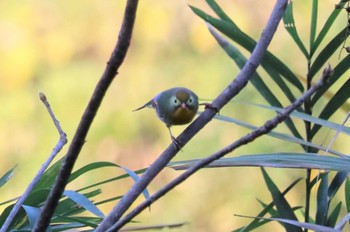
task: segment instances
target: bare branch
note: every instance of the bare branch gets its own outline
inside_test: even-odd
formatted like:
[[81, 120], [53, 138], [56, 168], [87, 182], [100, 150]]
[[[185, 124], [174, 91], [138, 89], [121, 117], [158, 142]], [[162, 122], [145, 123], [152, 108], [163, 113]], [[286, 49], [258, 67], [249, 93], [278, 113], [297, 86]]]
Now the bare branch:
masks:
[[172, 189], [178, 185], [183, 182], [197, 171], [205, 166], [231, 152], [241, 146], [249, 143], [261, 136], [268, 133], [272, 130], [279, 124], [288, 118], [290, 114], [304, 103], [306, 99], [309, 99], [311, 95], [315, 93], [324, 83], [329, 77], [329, 75], [332, 71], [331, 67], [327, 67], [323, 73], [321, 79], [298, 99], [290, 105], [284, 109], [284, 111], [265, 123], [264, 125], [248, 134], [221, 150], [213, 154], [206, 158], [199, 161], [190, 168], [185, 172], [176, 178], [160, 190], [151, 196], [128, 214], [111, 227], [108, 231], [116, 231], [128, 222], [143, 210], [149, 206], [158, 199], [164, 195]]
[[62, 129], [51, 108], [49, 102], [48, 102], [46, 97], [43, 93], [39, 93], [39, 97], [46, 107], [49, 113], [60, 136], [60, 137], [57, 143], [53, 149], [49, 157], [46, 161], [41, 167], [36, 175], [23, 194], [18, 200], [14, 206], [9, 214], [0, 230], [0, 232], [6, 232], [8, 229], [11, 223], [22, 206], [24, 202], [28, 197], [35, 186], [39, 181], [45, 171], [56, 156], [67, 142], [66, 134], [65, 133]]
[[56, 208], [59, 200], [64, 190], [76, 160], [84, 144], [87, 134], [107, 90], [115, 76], [125, 57], [130, 44], [138, 4], [138, 0], [127, 0], [123, 22], [119, 34], [118, 41], [107, 64], [107, 66], [95, 89], [91, 98], [86, 108], [66, 155], [66, 158], [57, 177], [54, 185], [50, 192], [49, 196], [42, 210], [40, 217], [35, 226], [34, 231], [38, 232], [45, 231]]
[[[256, 70], [267, 49], [272, 39], [286, 8], [288, 0], [278, 0], [276, 3], [269, 20], [251, 56], [241, 71], [232, 83], [213, 101], [212, 106], [208, 108], [192, 123], [186, 128], [184, 132], [179, 135], [177, 139], [181, 145], [184, 145], [208, 123], [217, 113], [216, 109], [220, 110], [225, 105], [246, 86], [249, 80]], [[96, 232], [113, 231], [111, 227], [115, 223], [116, 223], [147, 186], [155, 177], [169, 162], [176, 154], [181, 149], [171, 144], [153, 163], [141, 177], [129, 190], [108, 215], [96, 229]], [[113, 229], [121, 227], [122, 223], [117, 223], [113, 228]]]

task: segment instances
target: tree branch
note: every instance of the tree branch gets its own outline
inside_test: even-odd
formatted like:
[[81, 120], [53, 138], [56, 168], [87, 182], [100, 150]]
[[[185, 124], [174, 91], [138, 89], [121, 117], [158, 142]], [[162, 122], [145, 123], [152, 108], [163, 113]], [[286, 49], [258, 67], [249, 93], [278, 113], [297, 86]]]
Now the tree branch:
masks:
[[98, 83], [82, 117], [67, 153], [66, 158], [56, 179], [55, 183], [43, 208], [39, 219], [36, 224], [33, 231], [37, 232], [46, 231], [46, 228], [49, 226], [50, 220], [57, 206], [59, 200], [64, 190], [67, 183], [75, 162], [85, 142], [86, 136], [107, 90], [115, 76], [125, 57], [130, 44], [138, 4], [138, 0], [127, 0], [123, 22], [119, 34], [118, 41], [111, 55], [110, 59], [104, 72]]
[[[267, 24], [251, 56], [241, 71], [235, 79], [212, 103], [212, 107], [206, 110], [178, 136], [177, 140], [178, 140], [180, 144], [184, 145], [208, 123], [217, 113], [216, 109], [220, 110], [225, 105], [246, 86], [249, 80], [256, 70], [270, 43], [286, 8], [288, 0], [277, 0], [275, 6]], [[104, 232], [111, 228], [112, 225], [119, 220], [126, 211], [147, 186], [155, 177], [169, 162], [177, 153], [181, 149], [171, 144], [152, 164], [136, 183], [128, 191], [113, 209], [96, 229], [95, 232]]]
[[263, 125], [257, 129], [242, 137], [238, 140], [219, 151], [211, 155], [206, 158], [202, 159], [196, 163], [185, 172], [176, 178], [139, 205], [128, 214], [112, 226], [106, 231], [116, 231], [119, 229], [145, 209], [172, 189], [183, 182], [192, 175], [200, 169], [204, 167], [214, 161], [221, 158], [225, 155], [229, 153], [243, 145], [247, 144], [253, 141], [259, 137], [272, 131], [276, 126], [282, 122], [287, 119], [292, 112], [303, 104], [313, 94], [317, 91], [332, 74], [332, 70], [329, 65], [325, 70], [320, 80], [306, 92], [298, 99], [289, 106], [285, 108], [283, 112], [277, 114], [274, 118], [269, 120]]
[[31, 183], [30, 183], [25, 191], [15, 204], [10, 213], [7, 217], [2, 227], [1, 228], [0, 232], [6, 232], [8, 229], [11, 223], [14, 219], [24, 202], [28, 197], [34, 188], [35, 186], [39, 181], [45, 171], [56, 156], [67, 142], [67, 138], [65, 133], [62, 129], [52, 110], [48, 101], [47, 100], [46, 96], [42, 93], [40, 93], [39, 96], [41, 100], [44, 104], [48, 111], [60, 136], [59, 140], [53, 149], [49, 157], [46, 161], [41, 167], [38, 172], [33, 179]]

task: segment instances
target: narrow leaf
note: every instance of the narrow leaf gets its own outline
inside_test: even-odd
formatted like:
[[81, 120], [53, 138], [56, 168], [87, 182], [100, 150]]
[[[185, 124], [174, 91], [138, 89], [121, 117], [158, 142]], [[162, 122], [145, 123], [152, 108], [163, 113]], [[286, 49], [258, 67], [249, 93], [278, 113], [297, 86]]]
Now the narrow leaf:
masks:
[[[266, 223], [264, 221], [260, 221], [260, 219], [256, 218], [255, 219], [243, 228], [240, 228], [233, 231], [245, 232], [250, 231], [251, 231]], [[273, 208], [274, 204], [272, 200], [268, 205], [265, 205], [263, 210], [259, 212], [259, 214], [255, 217], [263, 217], [268, 213], [272, 214], [270, 213]], [[291, 183], [282, 193], [283, 197], [284, 196], [301, 180], [303, 179], [299, 178]], [[260, 203], [262, 203], [261, 201]]]
[[335, 226], [337, 221], [340, 214], [341, 209], [342, 205], [342, 202], [339, 202], [333, 210], [329, 215], [327, 223], [327, 226], [332, 227], [334, 227]]
[[327, 220], [328, 206], [328, 175], [324, 175], [321, 179], [320, 184], [318, 187], [317, 192], [317, 205], [316, 220], [316, 224], [321, 225], [326, 225]]
[[230, 18], [222, 9], [214, 0], [206, 0], [207, 3], [216, 14], [219, 17], [223, 20], [228, 22], [232, 24], [234, 27], [238, 27], [237, 26]]
[[336, 35], [326, 46], [320, 53], [316, 58], [310, 68], [309, 74], [308, 74], [311, 79], [316, 75], [316, 73], [320, 71], [320, 70], [335, 52], [337, 48], [341, 46], [344, 41], [344, 36], [346, 32], [347, 29], [344, 29]]
[[103, 213], [87, 198], [85, 196], [74, 191], [69, 190], [65, 190], [63, 194], [67, 197], [69, 198], [85, 209], [97, 216], [103, 218], [105, 217]]
[[329, 186], [328, 193], [328, 197], [329, 201], [328, 203], [330, 206], [330, 202], [333, 198], [340, 188], [344, 183], [347, 178], [348, 173], [346, 172], [337, 172], [337, 173], [333, 179]]
[[14, 173], [14, 171], [17, 165], [15, 166], [6, 172], [0, 179], [0, 187], [1, 187], [6, 183], [7, 183], [8, 180], [11, 179]]
[[[135, 182], [137, 182], [139, 178], [137, 174], [133, 171], [125, 167], [121, 166], [119, 166], [123, 169], [132, 177]], [[145, 198], [145, 199], [149, 199], [150, 197], [150, 195], [147, 189], [147, 187], [143, 192], [143, 194]]]
[[[295, 137], [288, 134], [277, 132], [272, 131], [266, 134], [269, 136], [285, 141], [302, 145], [302, 146], [306, 146], [315, 148], [319, 150], [326, 151], [329, 153], [334, 154], [338, 156], [345, 157], [346, 155], [339, 152], [331, 149], [327, 149], [327, 147], [322, 146], [306, 141], [306, 140]], [[222, 115], [215, 115], [214, 119], [223, 121], [238, 124], [236, 125], [242, 126], [251, 130], [256, 130], [258, 127], [242, 121], [229, 117]]]
[[[266, 184], [268, 188], [273, 199], [273, 201], [276, 207], [281, 218], [289, 219], [290, 220], [297, 221], [297, 219], [291, 207], [288, 202], [281, 193], [276, 185], [272, 180], [264, 169], [265, 168], [261, 168], [262, 173]], [[302, 231], [300, 228], [286, 224], [282, 224], [288, 232], [295, 231]]]
[[[337, 92], [334, 96], [326, 105], [321, 112], [319, 116], [319, 118], [326, 119], [326, 120], [330, 118], [349, 98], [350, 96], [350, 90], [349, 92], [350, 86], [350, 77]], [[314, 125], [311, 130], [311, 133], [312, 137], [318, 132], [321, 127], [322, 126], [316, 125]]]
[[310, 47], [311, 49], [314, 45], [315, 38], [316, 34], [317, 23], [318, 11], [318, 0], [313, 0], [312, 3], [312, 10], [311, 19], [310, 36]]
[[311, 99], [311, 103], [313, 107], [314, 106], [322, 96], [328, 97], [327, 96], [325, 93], [330, 89], [331, 85], [332, 86], [336, 83], [337, 83], [340, 78], [344, 77], [344, 75], [350, 68], [350, 55], [348, 55], [343, 59], [342, 59], [340, 63], [339, 62], [335, 68], [334, 68], [332, 77], [326, 82], [324, 84], [315, 94]]
[[41, 211], [40, 210], [39, 208], [34, 207], [26, 205], [22, 205], [22, 206], [26, 213], [28, 218], [31, 230], [33, 230], [36, 223], [36, 222], [40, 216]]
[[306, 59], [309, 59], [309, 55], [304, 45], [297, 32], [294, 19], [293, 12], [293, 2], [291, 1], [289, 1], [284, 15], [283, 17], [284, 25], [286, 29], [293, 39], [299, 48], [300, 50], [304, 55]]
[[[305, 113], [296, 111], [293, 111], [290, 116], [293, 117], [319, 125], [325, 127], [327, 127], [336, 131], [340, 131], [340, 133], [344, 133], [345, 134], [350, 135], [350, 127], [347, 127], [341, 124], [330, 122], [321, 118], [314, 117]], [[243, 104], [256, 106], [261, 108], [275, 111], [281, 113], [283, 110], [283, 108], [276, 107], [272, 106], [266, 106], [261, 104], [249, 103], [243, 103]]]
[[[234, 46], [229, 43], [221, 36], [208, 24], [208, 29], [220, 45], [224, 50], [234, 61], [241, 70], [247, 61], [247, 60], [239, 50]], [[277, 98], [264, 82], [257, 72], [255, 72], [250, 80], [250, 81], [256, 89], [270, 104], [275, 106], [282, 107], [282, 105]], [[275, 78], [275, 82], [279, 85], [281, 89], [283, 89], [286, 95], [290, 101], [294, 101], [295, 98], [288, 88], [276, 72], [272, 68], [268, 62], [266, 67], [265, 65], [265, 70], [270, 73], [273, 78]], [[301, 138], [301, 136], [297, 129], [292, 120], [288, 119], [283, 122], [288, 126], [288, 127], [292, 133], [295, 137]]]
[[[211, 168], [216, 167], [240, 167], [244, 166], [257, 167], [265, 167], [288, 168], [309, 169], [330, 170], [339, 171], [350, 172], [350, 159], [346, 158], [342, 158], [329, 156], [325, 156], [312, 153], [268, 153], [270, 154], [265, 154], [243, 155], [235, 157], [224, 158], [214, 161], [210, 165], [206, 166]], [[194, 160], [190, 160], [174, 162], [169, 163], [168, 167], [170, 167], [176, 170], [182, 170], [190, 168], [194, 164], [200, 160], [196, 159]]]
[[[325, 37], [335, 21], [341, 11], [340, 9], [334, 9], [330, 15], [322, 28], [313, 45], [312, 47], [311, 45], [311, 53], [310, 51], [311, 58]], [[345, 2], [342, 2], [338, 3], [339, 6], [342, 7], [344, 6]]]
[[[234, 27], [231, 23], [214, 18], [196, 7], [190, 6], [194, 13], [201, 17], [205, 21], [211, 25], [237, 43], [249, 51], [252, 52], [256, 45], [256, 43], [253, 39], [236, 27]], [[271, 53], [267, 51], [263, 59], [261, 65], [264, 67], [265, 62], [270, 63], [271, 66], [275, 67], [276, 71], [282, 75], [288, 81], [297, 88], [302, 93], [304, 88], [300, 81], [287, 66]]]
[[350, 212], [350, 181], [348, 177], [345, 182], [345, 203], [347, 212]]

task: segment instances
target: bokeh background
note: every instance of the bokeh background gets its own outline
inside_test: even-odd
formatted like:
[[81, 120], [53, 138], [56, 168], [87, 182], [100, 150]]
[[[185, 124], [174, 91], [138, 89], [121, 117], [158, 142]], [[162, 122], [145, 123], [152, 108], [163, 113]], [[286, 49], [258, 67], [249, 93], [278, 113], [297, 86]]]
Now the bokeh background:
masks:
[[[17, 164], [15, 175], [0, 191], [0, 202], [5, 201], [21, 194], [51, 151], [59, 137], [49, 116], [38, 96], [39, 92], [44, 92], [70, 141], [72, 137], [97, 81], [102, 74], [117, 38], [124, 9], [124, 1], [101, 0], [83, 1], [57, 1], [35, 0], [21, 1], [1, 0], [0, 8], [0, 175]], [[204, 1], [150, 1], [140, 1], [132, 44], [125, 61], [107, 94], [90, 131], [75, 168], [97, 161], [109, 161], [135, 170], [146, 167], [170, 144], [167, 128], [159, 121], [151, 110], [131, 111], [144, 104], [160, 91], [176, 86], [184, 86], [193, 90], [203, 99], [213, 99], [229, 84], [239, 71], [212, 38], [205, 25], [187, 6], [193, 5], [210, 12]], [[153, 205], [151, 211], [147, 210], [136, 218], [144, 225], [185, 222], [190, 223], [177, 231], [229, 231], [250, 222], [233, 214], [254, 215], [261, 210], [256, 198], [269, 202], [270, 197], [259, 170], [255, 168], [227, 168], [202, 170]], [[214, 120], [193, 139], [174, 160], [181, 160], [205, 157], [249, 132], [237, 126]], [[275, 1], [223, 0], [218, 2], [239, 26], [253, 38], [258, 39], [269, 16]], [[269, 49], [303, 79], [307, 70], [306, 62], [281, 24]], [[274, 115], [270, 112], [261, 110], [243, 104], [231, 103], [220, 113], [258, 125]], [[283, 151], [300, 151], [300, 147], [266, 137], [234, 152], [229, 156], [257, 153]], [[310, 10], [311, 1], [294, 1], [296, 23], [302, 38], [308, 41]], [[76, 189], [106, 178], [122, 174], [123, 170], [109, 168], [91, 173], [69, 185], [68, 189]], [[295, 179], [304, 176], [304, 170], [267, 169], [282, 190]], [[103, 197], [122, 195], [134, 182], [128, 179], [103, 187]], [[236, 97], [236, 101], [266, 104], [253, 87], [250, 85]], [[168, 169], [163, 171], [150, 186], [149, 191], [154, 192], [180, 173]], [[336, 2], [329, 0], [321, 3], [319, 17], [321, 24], [333, 9]], [[299, 184], [298, 191], [292, 191], [287, 198], [296, 205], [304, 203], [303, 184]], [[344, 142], [348, 137], [340, 136], [333, 147], [344, 153], [349, 153], [349, 145]], [[319, 144], [327, 144], [333, 135], [326, 129], [320, 138]], [[346, 25], [347, 20], [344, 12], [338, 24], [331, 30], [338, 31]], [[330, 121], [341, 123], [346, 113], [340, 113]], [[271, 223], [258, 231], [270, 231], [278, 224]], [[107, 204], [100, 208], [106, 213], [112, 208], [113, 204]], [[175, 135], [180, 133], [185, 127], [177, 127], [172, 129]], [[60, 154], [60, 158], [65, 154], [68, 144]], [[277, 129], [286, 132], [284, 125]]]

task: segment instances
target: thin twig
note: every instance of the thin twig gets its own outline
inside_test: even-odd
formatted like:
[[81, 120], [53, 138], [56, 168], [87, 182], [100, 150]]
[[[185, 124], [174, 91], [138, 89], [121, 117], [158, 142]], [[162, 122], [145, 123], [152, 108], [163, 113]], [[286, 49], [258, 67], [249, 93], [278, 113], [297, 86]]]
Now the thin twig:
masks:
[[200, 169], [208, 165], [212, 162], [221, 158], [225, 155], [229, 153], [243, 145], [250, 143], [263, 135], [268, 133], [272, 130], [279, 124], [286, 120], [293, 111], [302, 105], [305, 101], [307, 99], [319, 89], [330, 76], [332, 72], [332, 68], [327, 67], [323, 73], [321, 79], [298, 99], [286, 108], [280, 113], [272, 119], [268, 121], [263, 125], [257, 129], [242, 137], [233, 143], [221, 150], [213, 154], [206, 158], [200, 160], [191, 167], [185, 172], [176, 178], [135, 208], [131, 212], [121, 219], [107, 230], [111, 232], [119, 229], [142, 211], [149, 206], [154, 202], [163, 196], [172, 189], [184, 181]]
[[49, 226], [50, 220], [58, 204], [67, 183], [76, 160], [84, 144], [87, 134], [107, 90], [116, 75], [119, 68], [123, 62], [129, 47], [136, 16], [136, 12], [138, 4], [138, 0], [128, 0], [126, 4], [123, 21], [116, 46], [115, 47], [107, 64], [107, 66], [94, 91], [86, 108], [66, 155], [66, 158], [63, 163], [53, 187], [50, 192], [49, 196], [42, 210], [40, 217], [35, 226], [33, 231], [37, 232], [46, 231], [46, 228]]
[[8, 229], [11, 223], [14, 219], [24, 202], [28, 197], [34, 188], [35, 186], [39, 181], [45, 171], [56, 156], [67, 142], [67, 138], [65, 133], [62, 129], [51, 108], [49, 102], [48, 102], [46, 97], [43, 93], [39, 93], [39, 97], [46, 107], [46, 108], [49, 113], [60, 136], [60, 137], [57, 143], [53, 149], [49, 157], [46, 161], [41, 167], [36, 175], [23, 194], [18, 200], [14, 206], [9, 214], [0, 230], [0, 232], [6, 232]]
[[[266, 52], [267, 48], [271, 41], [286, 8], [288, 0], [278, 0], [275, 5], [268, 22], [251, 56], [241, 71], [231, 84], [212, 102], [212, 107], [208, 108], [175, 139], [183, 146], [207, 124], [217, 113], [216, 109], [220, 110], [225, 105], [245, 87], [249, 80], [256, 70]], [[171, 144], [152, 164], [147, 170], [129, 190], [96, 229], [95, 232], [103, 232], [109, 230], [114, 223], [118, 221], [131, 205], [148, 185], [179, 151], [179, 148]]]

